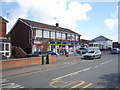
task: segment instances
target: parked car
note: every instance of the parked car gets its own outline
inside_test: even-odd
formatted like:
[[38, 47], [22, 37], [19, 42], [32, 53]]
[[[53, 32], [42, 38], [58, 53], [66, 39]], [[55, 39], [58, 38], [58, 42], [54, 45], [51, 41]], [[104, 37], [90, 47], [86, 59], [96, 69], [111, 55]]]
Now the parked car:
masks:
[[84, 54], [89, 51], [88, 50], [87, 48], [79, 48], [77, 52], [79, 55], [81, 51], [82, 54]]
[[112, 54], [119, 54], [120, 53], [120, 49], [118, 48], [112, 48], [111, 51]]
[[90, 59], [101, 58], [101, 51], [99, 50], [91, 50], [89, 51], [85, 54], [83, 55], [84, 59]]

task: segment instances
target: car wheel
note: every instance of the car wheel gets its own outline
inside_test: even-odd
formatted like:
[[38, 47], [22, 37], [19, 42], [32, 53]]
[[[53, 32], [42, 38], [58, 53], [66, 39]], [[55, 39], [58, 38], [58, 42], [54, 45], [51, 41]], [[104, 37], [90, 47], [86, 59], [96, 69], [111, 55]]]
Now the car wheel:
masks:
[[101, 56], [101, 54], [99, 57], [100, 60]]

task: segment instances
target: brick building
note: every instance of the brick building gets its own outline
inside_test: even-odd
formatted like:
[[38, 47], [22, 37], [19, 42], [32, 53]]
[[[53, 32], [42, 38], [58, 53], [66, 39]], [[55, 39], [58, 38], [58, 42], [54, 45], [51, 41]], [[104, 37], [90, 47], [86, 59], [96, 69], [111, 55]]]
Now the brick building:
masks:
[[11, 53], [11, 46], [10, 48], [11, 44], [10, 46], [10, 41], [8, 40], [6, 36], [7, 36], [6, 33], [6, 23], [8, 23], [8, 21], [4, 19], [4, 18], [0, 16], [0, 32], [1, 30], [0, 35], [0, 48], [1, 46], [0, 51], [0, 55], [8, 57], [10, 57]]
[[43, 51], [41, 50], [53, 51], [57, 53], [60, 53], [63, 48], [64, 48], [68, 49], [69, 53], [73, 53], [75, 49], [82, 47], [80, 46], [85, 44], [80, 42], [80, 37], [81, 35], [69, 29], [64, 28], [60, 27], [59, 28], [59, 24], [57, 22], [55, 26], [45, 24], [33, 21], [19, 18], [15, 24], [14, 25], [10, 32], [9, 31], [10, 39], [11, 41], [13, 46], [21, 47], [27, 54], [30, 54], [34, 52], [35, 51]]

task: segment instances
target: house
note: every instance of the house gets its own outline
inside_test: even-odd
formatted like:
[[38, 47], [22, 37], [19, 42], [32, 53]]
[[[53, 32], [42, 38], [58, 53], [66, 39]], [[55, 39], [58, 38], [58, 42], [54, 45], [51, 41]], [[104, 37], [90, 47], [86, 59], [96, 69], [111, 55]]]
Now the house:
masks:
[[89, 42], [89, 47], [98, 47], [100, 49], [107, 49], [112, 48], [112, 40], [105, 37], [101, 35], [102, 36], [97, 37], [93, 39]]
[[[8, 21], [4, 19], [4, 18], [0, 16], [0, 27], [1, 31], [0, 36], [0, 46], [3, 48], [0, 48], [0, 55], [4, 56], [5, 57], [10, 57], [11, 55], [11, 46], [10, 42], [7, 38], [6, 35], [7, 37], [6, 32], [6, 23], [8, 23]], [[2, 57], [2, 59], [3, 59], [3, 58]]]
[[61, 53], [62, 49], [66, 49], [65, 48], [69, 50], [69, 54], [70, 53], [74, 52], [74, 50], [79, 48], [80, 46], [84, 44], [85, 43], [81, 43], [80, 40], [81, 35], [69, 29], [64, 28], [60, 27], [59, 28], [59, 24], [57, 22], [55, 26], [41, 23], [40, 22], [30, 21], [32, 20], [23, 19], [19, 18], [12, 28], [10, 32], [9, 31], [10, 39], [11, 41], [13, 46], [21, 47], [27, 54], [30, 54], [34, 52], [35, 51], [53, 51], [57, 53]]

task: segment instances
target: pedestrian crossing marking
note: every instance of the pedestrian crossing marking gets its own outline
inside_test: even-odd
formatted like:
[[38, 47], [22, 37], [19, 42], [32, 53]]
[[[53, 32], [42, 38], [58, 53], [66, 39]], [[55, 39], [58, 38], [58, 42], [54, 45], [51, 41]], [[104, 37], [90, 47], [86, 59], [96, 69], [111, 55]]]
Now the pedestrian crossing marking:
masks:
[[1, 90], [3, 88], [24, 88], [24, 87], [18, 84], [17, 84], [10, 82], [8, 81], [10, 80], [4, 79], [0, 79], [0, 86]]

